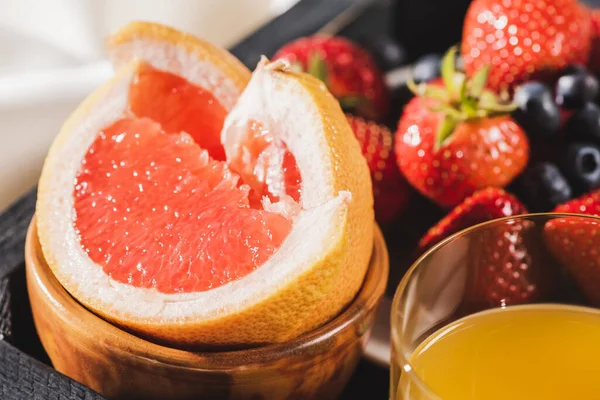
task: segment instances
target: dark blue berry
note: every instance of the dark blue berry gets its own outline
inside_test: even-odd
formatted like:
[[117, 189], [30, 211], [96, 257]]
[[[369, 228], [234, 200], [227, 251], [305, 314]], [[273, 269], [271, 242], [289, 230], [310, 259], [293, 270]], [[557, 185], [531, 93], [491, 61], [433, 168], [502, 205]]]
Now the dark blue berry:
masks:
[[417, 83], [421, 83], [430, 81], [440, 76], [441, 74], [441, 55], [437, 54], [430, 54], [424, 56], [417, 60], [414, 67], [413, 74], [413, 80]]
[[571, 187], [567, 180], [560, 171], [558, 167], [552, 163], [544, 162], [535, 165], [525, 171], [520, 183], [520, 189], [521, 195], [531, 211], [537, 212], [548, 211], [552, 210], [558, 205], [563, 203], [571, 199], [573, 195]]
[[560, 124], [560, 112], [558, 107], [554, 100], [550, 89], [545, 85], [539, 82], [531, 81], [520, 86], [516, 89], [514, 97], [514, 102], [518, 105], [518, 109], [513, 113], [513, 117], [525, 130], [531, 137], [538, 137], [542, 138], [551, 137], [558, 131]]
[[567, 122], [566, 129], [568, 137], [571, 140], [587, 142], [592, 142], [600, 146], [600, 107], [594, 103], [588, 101], [582, 108], [578, 110], [571, 116]]
[[598, 93], [599, 85], [598, 81], [592, 74], [585, 72], [576, 72], [571, 74], [561, 76], [557, 82], [556, 87], [556, 103], [566, 109], [576, 109], [581, 107], [586, 103], [594, 100]]
[[570, 64], [561, 71], [560, 76], [567, 75], [577, 74], [580, 73], [587, 74], [588, 70], [585, 65], [581, 64]]
[[570, 180], [573, 187], [577, 192], [585, 192], [600, 187], [600, 149], [592, 143], [574, 143], [569, 146], [567, 150], [564, 162], [564, 170], [567, 176]]

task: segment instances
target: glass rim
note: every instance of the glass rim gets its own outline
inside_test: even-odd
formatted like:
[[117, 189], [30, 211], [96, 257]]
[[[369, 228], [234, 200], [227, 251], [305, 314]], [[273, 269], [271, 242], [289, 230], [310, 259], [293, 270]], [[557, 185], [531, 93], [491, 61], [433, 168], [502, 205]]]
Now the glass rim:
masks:
[[401, 358], [402, 364], [400, 366], [401, 374], [408, 374], [410, 382], [417, 385], [422, 394], [425, 394], [431, 400], [444, 400], [415, 373], [405, 355], [406, 351], [400, 343], [396, 326], [393, 320], [395, 317], [395, 311], [399, 308], [399, 304], [401, 296], [406, 290], [408, 283], [415, 272], [425, 259], [429, 258], [431, 254], [435, 253], [440, 249], [456, 239], [467, 235], [474, 231], [478, 231], [489, 226], [500, 224], [507, 221], [529, 219], [549, 218], [554, 219], [564, 217], [582, 217], [591, 220], [596, 220], [600, 222], [600, 216], [577, 213], [542, 212], [540, 213], [529, 213], [503, 217], [490, 220], [470, 226], [455, 233], [444, 239], [427, 250], [422, 254], [412, 263], [403, 276], [395, 291], [391, 307], [391, 322], [390, 320], [392, 346], [397, 342], [402, 353], [395, 355]]

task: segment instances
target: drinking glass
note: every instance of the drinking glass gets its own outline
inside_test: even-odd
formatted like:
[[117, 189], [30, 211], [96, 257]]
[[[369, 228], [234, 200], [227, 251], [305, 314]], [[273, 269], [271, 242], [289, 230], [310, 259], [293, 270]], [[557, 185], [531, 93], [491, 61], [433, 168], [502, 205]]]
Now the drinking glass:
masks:
[[[577, 276], [570, 274], [565, 266], [581, 263], [584, 255], [596, 265], [600, 264], [600, 218], [573, 214], [546, 213], [503, 218], [477, 225], [457, 233], [430, 249], [416, 261], [403, 278], [393, 300], [391, 318], [391, 341], [392, 348], [390, 394], [390, 400], [426, 400], [441, 399], [422, 377], [418, 376], [411, 364], [411, 354], [432, 334], [460, 319], [487, 310], [512, 307], [518, 304], [543, 303], [542, 308], [566, 305], [590, 306], [583, 285], [577, 285]], [[434, 360], [449, 369], [457, 367], [453, 359]], [[471, 394], [464, 393], [463, 399], [472, 399]], [[597, 312], [589, 307], [586, 311]]]

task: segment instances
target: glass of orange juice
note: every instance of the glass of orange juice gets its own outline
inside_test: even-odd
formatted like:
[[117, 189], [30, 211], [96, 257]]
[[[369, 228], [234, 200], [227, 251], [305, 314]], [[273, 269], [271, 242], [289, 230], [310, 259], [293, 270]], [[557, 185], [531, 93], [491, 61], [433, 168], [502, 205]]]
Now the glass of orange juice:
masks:
[[390, 400], [463, 400], [600, 399], [600, 311], [595, 307], [600, 307], [600, 218], [586, 216], [551, 213], [504, 218], [478, 225], [452, 236], [428, 251], [412, 266], [398, 287], [392, 307], [392, 354]]

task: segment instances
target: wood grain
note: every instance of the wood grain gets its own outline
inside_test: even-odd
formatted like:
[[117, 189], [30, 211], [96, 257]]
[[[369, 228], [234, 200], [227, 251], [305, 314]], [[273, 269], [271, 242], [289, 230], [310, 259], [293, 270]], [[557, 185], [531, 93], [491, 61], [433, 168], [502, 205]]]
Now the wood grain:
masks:
[[353, 372], [362, 354], [374, 320], [376, 308], [384, 292], [388, 274], [388, 257], [383, 239], [378, 229], [374, 242], [373, 256], [363, 286], [351, 304], [338, 316], [319, 328], [289, 342], [236, 351], [194, 352], [173, 349], [138, 338], [110, 324], [86, 309], [69, 295], [55, 278], [45, 261], [39, 245], [35, 223], [32, 223], [26, 243], [27, 284], [36, 327], [44, 346], [57, 370], [111, 398], [127, 400], [139, 399], [154, 400], [170, 399], [175, 400], [209, 399], [240, 400], [314, 400], [337, 398]]

